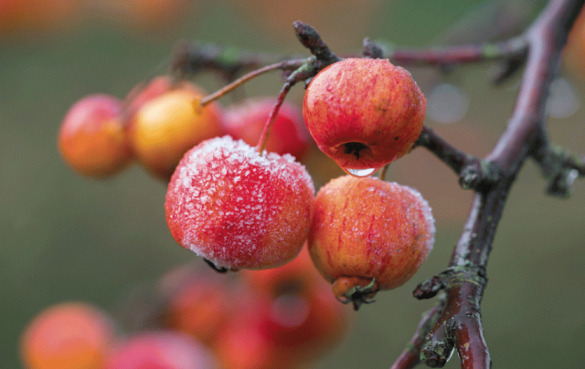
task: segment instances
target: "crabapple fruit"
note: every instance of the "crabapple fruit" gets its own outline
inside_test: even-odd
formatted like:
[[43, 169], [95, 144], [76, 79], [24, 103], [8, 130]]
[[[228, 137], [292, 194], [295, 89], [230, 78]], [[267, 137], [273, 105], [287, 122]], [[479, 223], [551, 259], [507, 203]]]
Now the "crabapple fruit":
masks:
[[[293, 155], [297, 160], [301, 160], [308, 150], [310, 137], [306, 129], [302, 116], [302, 111], [294, 105], [285, 101], [281, 106], [276, 117], [265, 145], [265, 149], [270, 152], [275, 152], [281, 155], [287, 153]], [[224, 125], [226, 133], [237, 139], [241, 139], [250, 145], [254, 145], [258, 143], [268, 117], [276, 103], [273, 98], [261, 98], [259, 99], [250, 99], [227, 108], [224, 117]]]
[[313, 262], [324, 278], [333, 284], [333, 292], [339, 298], [353, 303], [356, 308], [379, 290], [392, 289], [403, 284], [413, 276], [433, 247], [435, 227], [431, 209], [427, 201], [423, 199], [419, 192], [409, 187], [383, 181], [373, 177], [359, 178], [347, 175], [332, 180], [320, 189], [315, 199], [314, 217], [309, 237], [309, 249]]
[[196, 88], [192, 83], [185, 81], [179, 81], [175, 82], [171, 76], [167, 75], [158, 75], [147, 81], [140, 83], [130, 90], [125, 99], [125, 111], [126, 119], [131, 120], [140, 107], [141, 107], [149, 101], [174, 89], [181, 88]]
[[335, 297], [330, 292], [330, 285], [322, 279], [312, 263], [308, 250], [305, 246], [298, 256], [290, 262], [277, 268], [256, 271], [248, 270], [242, 272], [245, 281], [252, 287], [256, 302], [254, 312], [255, 329], [259, 331], [274, 344], [274, 349], [297, 360], [306, 360], [313, 359], [329, 349], [341, 339], [349, 324], [349, 316], [345, 306], [339, 304]]
[[309, 131], [320, 150], [336, 162], [347, 173], [358, 176], [366, 176], [385, 165], [404, 155], [409, 151], [421, 132], [426, 111], [426, 99], [409, 72], [399, 66], [395, 66], [385, 59], [351, 58], [334, 63], [322, 70], [312, 79], [305, 94], [303, 106], [303, 116]]
[[160, 314], [164, 321], [164, 327], [171, 330], [183, 332], [206, 344], [210, 344], [214, 340], [232, 312], [230, 300], [230, 289], [228, 288], [226, 276], [216, 273], [201, 273], [200, 269], [192, 265], [187, 265], [172, 269], [161, 278], [159, 285], [159, 289], [163, 304]]
[[122, 109], [122, 102], [115, 97], [104, 94], [93, 94], [78, 100], [67, 112], [61, 125], [58, 135], [58, 147], [62, 157], [66, 163], [76, 171], [84, 175], [97, 178], [101, 178], [111, 176], [117, 173], [129, 164], [132, 158], [132, 154], [121, 117]]
[[221, 135], [223, 131], [220, 124], [221, 112], [219, 105], [211, 103], [197, 113], [193, 108], [192, 101], [203, 96], [203, 92], [193, 85], [188, 86], [184, 84], [179, 88], [169, 91], [149, 100], [138, 109], [129, 124], [128, 131], [131, 145], [138, 160], [152, 173], [156, 176], [165, 179], [170, 178], [176, 166], [186, 151], [204, 140]]
[[21, 354], [24, 367], [31, 369], [102, 369], [107, 355], [112, 345], [114, 338], [114, 328], [111, 320], [104, 312], [90, 305], [79, 302], [65, 302], [47, 308], [34, 318], [25, 329], [21, 338]]
[[287, 356], [283, 357], [272, 342], [258, 331], [253, 320], [249, 315], [244, 312], [235, 317], [220, 333], [213, 346], [213, 350], [224, 369], [289, 369], [298, 368], [298, 362], [291, 362]]
[[289, 261], [298, 254], [308, 235], [313, 210], [314, 188], [311, 178], [304, 167], [287, 154], [282, 156], [275, 153], [260, 153], [242, 141], [235, 141], [229, 135], [204, 141], [185, 154], [172, 177], [167, 190], [165, 206], [167, 223], [174, 238], [184, 248], [190, 249], [219, 268], [237, 270], [241, 268], [260, 269], [278, 266]]
[[217, 367], [215, 360], [207, 348], [200, 343], [186, 335], [178, 332], [168, 331], [145, 331], [131, 337], [114, 349], [103, 368], [108, 369], [142, 369], [146, 368], [167, 369], [211, 369]]

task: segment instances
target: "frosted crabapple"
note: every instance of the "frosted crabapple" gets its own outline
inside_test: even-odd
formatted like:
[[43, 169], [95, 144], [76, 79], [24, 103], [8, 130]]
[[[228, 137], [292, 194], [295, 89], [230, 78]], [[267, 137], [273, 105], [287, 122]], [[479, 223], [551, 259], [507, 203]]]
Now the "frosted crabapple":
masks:
[[204, 141], [185, 154], [172, 177], [167, 190], [165, 206], [167, 223], [174, 238], [182, 246], [193, 251], [217, 267], [234, 270], [242, 268], [260, 269], [278, 266], [294, 258], [299, 252], [308, 235], [313, 209], [314, 189], [312, 180], [304, 167], [287, 154], [281, 156], [275, 153], [260, 153], [242, 141], [235, 141], [229, 135]]
[[419, 192], [409, 187], [372, 178], [357, 178], [347, 175], [332, 180], [320, 189], [315, 199], [314, 217], [309, 237], [309, 249], [313, 262], [324, 278], [333, 284], [333, 292], [339, 298], [348, 302], [353, 302], [356, 308], [379, 290], [391, 289], [402, 285], [412, 277], [433, 247], [435, 228], [431, 209], [427, 201], [423, 199]]
[[[267, 151], [282, 154], [288, 153], [294, 156], [297, 160], [301, 160], [308, 150], [310, 139], [303, 120], [301, 109], [291, 103], [284, 101], [278, 112], [265, 145]], [[252, 145], [258, 142], [268, 117], [275, 103], [273, 98], [258, 98], [256, 99], [249, 99], [237, 104], [232, 105], [226, 109], [223, 123], [227, 133], [236, 139], [241, 139], [248, 144]]]
[[58, 147], [62, 157], [66, 163], [76, 171], [87, 176], [99, 178], [111, 176], [117, 173], [129, 164], [132, 158], [132, 154], [121, 117], [122, 109], [122, 102], [118, 98], [105, 94], [92, 94], [81, 99], [71, 106], [63, 120], [58, 135]]
[[303, 114], [305, 122], [318, 147], [348, 173], [358, 176], [366, 176], [407, 153], [421, 133], [426, 107], [426, 99], [408, 71], [392, 64], [387, 59], [349, 58], [335, 63], [325, 68], [314, 77], [307, 88], [303, 105]]
[[192, 84], [183, 83], [176, 89], [171, 90], [149, 100], [138, 108], [129, 123], [128, 132], [131, 145], [138, 160], [152, 173], [160, 178], [167, 179], [171, 176], [176, 166], [186, 151], [204, 140], [221, 135], [223, 131], [220, 124], [221, 116], [221, 108], [216, 103], [211, 103], [199, 111], [193, 110], [192, 100], [204, 96], [204, 92]]
[[45, 309], [32, 320], [25, 329], [21, 338], [20, 350], [24, 367], [31, 369], [102, 369], [107, 355], [114, 341], [114, 327], [108, 315], [97, 308], [83, 302], [63, 302]]

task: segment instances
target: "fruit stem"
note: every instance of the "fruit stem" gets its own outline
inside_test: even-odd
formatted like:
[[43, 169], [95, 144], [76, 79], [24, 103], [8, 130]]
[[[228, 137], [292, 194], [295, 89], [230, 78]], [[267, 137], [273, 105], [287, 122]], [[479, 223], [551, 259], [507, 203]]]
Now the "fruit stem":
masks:
[[279, 110], [286, 96], [290, 90], [294, 83], [287, 80], [284, 84], [277, 98], [277, 100], [270, 113], [268, 117], [256, 147], [257, 152], [261, 155], [264, 150], [272, 126], [275, 120]]
[[274, 70], [283, 68], [288, 65], [286, 62], [281, 62], [277, 63], [271, 64], [255, 70], [244, 75], [223, 87], [215, 92], [200, 99], [194, 101], [199, 107], [203, 107], [209, 103], [218, 99], [242, 85], [250, 80], [255, 78], [264, 73]]
[[390, 164], [385, 164], [387, 165], [384, 165], [379, 173], [379, 179], [381, 180], [385, 180], [387, 171], [388, 171], [389, 165]]

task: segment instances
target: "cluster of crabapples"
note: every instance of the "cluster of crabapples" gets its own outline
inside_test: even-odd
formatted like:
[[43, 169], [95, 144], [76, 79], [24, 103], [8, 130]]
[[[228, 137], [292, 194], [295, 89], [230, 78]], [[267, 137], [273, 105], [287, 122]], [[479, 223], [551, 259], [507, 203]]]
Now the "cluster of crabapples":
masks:
[[[156, 177], [168, 181], [185, 152], [205, 140], [227, 134], [250, 143], [258, 139], [263, 128], [264, 121], [273, 104], [267, 99], [250, 99], [226, 109], [212, 102], [199, 112], [193, 110], [193, 100], [204, 96], [205, 92], [190, 81], [175, 81], [171, 76], [158, 76], [145, 83], [140, 84], [130, 91], [124, 100], [107, 94], [93, 94], [80, 99], [69, 109], [62, 122], [58, 136], [58, 148], [65, 162], [73, 169], [83, 175], [96, 178], [107, 178], [119, 173], [135, 160]], [[274, 134], [267, 143], [268, 148], [281, 154], [288, 153], [300, 159], [306, 152], [310, 141], [302, 122], [301, 114], [293, 104], [286, 104], [274, 124]]]
[[416, 272], [432, 247], [434, 240], [434, 222], [429, 205], [416, 190], [368, 176], [378, 169], [406, 154], [420, 135], [426, 104], [424, 96], [408, 72], [385, 59], [344, 59], [324, 69], [308, 84], [303, 106], [303, 117], [308, 130], [319, 148], [349, 174], [331, 181], [320, 189], [315, 198], [312, 180], [305, 168], [291, 156], [262, 151], [227, 136], [206, 140], [186, 153], [174, 172], [168, 187], [165, 206], [168, 226], [175, 240], [221, 270], [262, 269], [282, 265], [296, 256], [306, 241], [314, 263], [325, 279], [332, 283], [335, 295], [342, 300], [358, 306], [379, 290], [393, 288], [403, 284]]
[[308, 252], [304, 251], [298, 258], [282, 267], [259, 271], [244, 271], [237, 275], [204, 273], [197, 264], [181, 265], [173, 268], [159, 278], [149, 292], [146, 307], [142, 297], [138, 303], [131, 300], [126, 303], [120, 320], [102, 309], [85, 302], [69, 301], [50, 306], [31, 320], [22, 335], [20, 348], [23, 366], [28, 369], [253, 369], [290, 369], [302, 367], [315, 360], [341, 340], [350, 321], [349, 311], [328, 292], [329, 286], [314, 269]]
[[[130, 92], [124, 102], [112, 97], [96, 95], [80, 100], [67, 113], [59, 133], [59, 147], [64, 160], [79, 173], [95, 177], [111, 177], [134, 159], [156, 176], [169, 181], [165, 202], [166, 220], [172, 236], [181, 246], [194, 252], [218, 271], [241, 271], [259, 289], [270, 289], [269, 299], [279, 306], [271, 317], [297, 330], [295, 313], [307, 311], [305, 319], [310, 319], [311, 313], [298, 299], [309, 295], [325, 299], [310, 271], [305, 279], [281, 284], [256, 275], [275, 273], [305, 258], [332, 287], [334, 297], [357, 308], [380, 291], [399, 287], [412, 277], [433, 247], [435, 228], [430, 206], [415, 189], [369, 176], [407, 153], [421, 133], [427, 101], [408, 71], [384, 59], [350, 58], [334, 63], [320, 71], [308, 84], [301, 113], [295, 106], [283, 104], [272, 126], [264, 126], [274, 105], [273, 101], [251, 100], [226, 109], [214, 102], [196, 106], [205, 93], [189, 82], [159, 77]], [[232, 329], [218, 340], [220, 359], [240, 351], [234, 360], [242, 360], [244, 351], [251, 357], [250, 345], [278, 344], [293, 347], [308, 342], [284, 331], [266, 334], [276, 322], [253, 323], [254, 319], [240, 312], [242, 329], [249, 332], [246, 338]], [[336, 162], [348, 174], [331, 180], [316, 193], [312, 178], [300, 162], [310, 142], [308, 132], [320, 150]], [[264, 326], [257, 338], [250, 336], [250, 323]], [[307, 335], [322, 328], [317, 322], [301, 330]], [[189, 312], [182, 317], [186, 325], [197, 314]], [[248, 299], [246, 311], [261, 310]], [[221, 359], [228, 368], [246, 367]], [[314, 341], [304, 351], [318, 346]]]

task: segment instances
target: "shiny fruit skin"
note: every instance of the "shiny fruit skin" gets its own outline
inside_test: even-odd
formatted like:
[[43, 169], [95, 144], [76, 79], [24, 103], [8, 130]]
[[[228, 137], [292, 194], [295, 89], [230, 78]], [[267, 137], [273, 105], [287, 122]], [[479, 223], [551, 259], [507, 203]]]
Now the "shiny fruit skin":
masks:
[[98, 178], [104, 178], [116, 174], [126, 167], [131, 161], [132, 155], [121, 116], [122, 110], [122, 101], [112, 96], [104, 94], [93, 94], [85, 97], [76, 102], [67, 112], [61, 125], [58, 135], [58, 147], [62, 157], [67, 164], [76, 171], [83, 175]]
[[202, 141], [222, 134], [221, 122], [221, 108], [212, 102], [199, 112], [195, 111], [192, 104], [195, 99], [205, 95], [202, 91], [193, 86], [191, 87], [184, 87], [169, 91], [157, 97], [150, 100], [140, 107], [129, 124], [129, 136], [132, 148], [137, 158], [144, 167], [156, 176], [165, 179], [170, 178], [176, 166], [183, 156], [185, 152]]
[[264, 152], [262, 156], [253, 148], [241, 141], [235, 141], [229, 136], [206, 140], [189, 151], [180, 162], [168, 186], [165, 205], [167, 223], [172, 235], [178, 243], [221, 268], [236, 270], [241, 268], [260, 269], [281, 265], [293, 259], [300, 251], [309, 231], [313, 207], [314, 189], [312, 181], [304, 167], [291, 156]]
[[105, 364], [104, 369], [216, 369], [217, 366], [214, 359], [206, 348], [200, 343], [181, 333], [170, 331], [144, 331], [130, 337], [115, 348]]
[[309, 131], [319, 148], [342, 168], [351, 174], [350, 170], [377, 169], [401, 157], [409, 151], [421, 132], [426, 110], [426, 99], [408, 71], [398, 66], [394, 66], [387, 59], [349, 58], [333, 64], [325, 68], [314, 77], [307, 88], [303, 105], [303, 116]]
[[[332, 180], [320, 189], [315, 200], [314, 217], [309, 238], [309, 249], [313, 262], [325, 279], [334, 284], [335, 289], [340, 290], [334, 283], [349, 282], [362, 286], [360, 279], [368, 283], [374, 278], [378, 289], [383, 290], [395, 288], [403, 284], [413, 276], [423, 262], [433, 246], [435, 228], [430, 207], [417, 191], [405, 186], [380, 180], [376, 178], [358, 178], [347, 175]], [[345, 293], [350, 285], [342, 289]]]
[[[270, 131], [265, 147], [268, 152], [275, 152], [282, 155], [287, 153], [293, 155], [298, 161], [302, 160], [309, 148], [310, 138], [302, 117], [302, 111], [294, 105], [285, 101], [281, 106]], [[257, 145], [267, 120], [276, 102], [274, 98], [261, 98], [259, 99], [250, 99], [235, 105], [230, 106], [226, 111], [224, 122], [226, 133], [237, 139], [241, 139], [250, 145]]]
[[175, 89], [191, 89], [200, 94], [205, 93], [194, 84], [188, 81], [182, 80], [175, 81], [171, 75], [158, 75], [147, 81], [138, 84], [130, 90], [125, 98], [125, 107], [124, 112], [127, 120], [131, 121], [138, 110], [144, 105], [150, 101], [166, 93]]
[[81, 302], [65, 302], [50, 307], [43, 311], [32, 320], [25, 329], [21, 338], [21, 355], [24, 366], [28, 369], [102, 369], [106, 357], [114, 340], [114, 329], [108, 316], [98, 309]]

